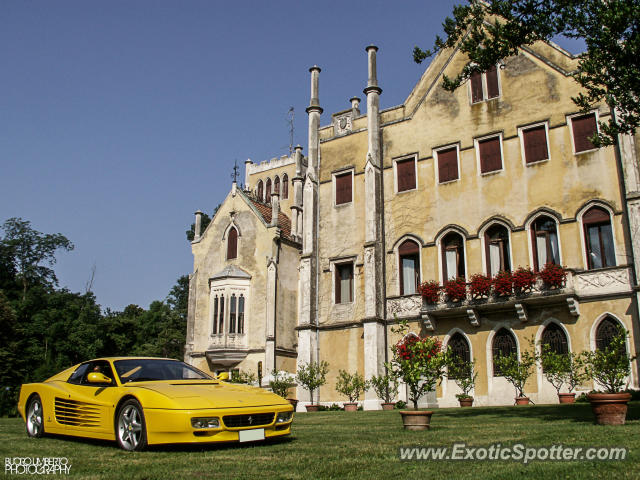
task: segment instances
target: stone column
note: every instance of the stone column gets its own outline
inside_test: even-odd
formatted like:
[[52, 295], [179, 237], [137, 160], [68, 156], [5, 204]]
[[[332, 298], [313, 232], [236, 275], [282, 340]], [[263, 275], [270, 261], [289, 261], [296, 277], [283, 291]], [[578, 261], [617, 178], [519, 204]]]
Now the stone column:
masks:
[[359, 97], [352, 97], [350, 100], [352, 108], [352, 117], [355, 118], [360, 115], [360, 111], [359, 107], [361, 100]]
[[266, 325], [265, 358], [264, 373], [269, 374], [275, 367], [275, 351], [276, 329], [277, 293], [277, 265], [275, 260], [272, 258], [268, 260], [267, 271], [266, 300]]
[[272, 209], [271, 226], [278, 226], [278, 218], [280, 209], [279, 204], [279, 193], [273, 191], [271, 195], [271, 203]]
[[303, 189], [304, 173], [303, 164], [302, 147], [298, 144], [295, 148], [295, 153], [294, 155], [296, 168], [294, 177], [292, 179], [293, 201], [291, 207], [291, 218], [292, 222], [291, 231], [293, 237], [298, 241], [302, 241], [302, 234], [303, 222], [302, 218], [303, 212]]
[[[371, 45], [366, 48], [368, 56], [368, 82], [364, 92], [367, 97], [368, 152], [365, 167], [365, 236], [364, 253], [365, 315], [364, 324], [365, 378], [368, 379], [383, 372], [385, 342], [383, 309], [384, 303], [383, 262], [383, 231], [382, 180], [379, 114], [379, 97], [382, 91], [377, 82], [376, 54], [378, 47]], [[375, 392], [371, 389], [365, 393], [364, 409], [379, 409], [380, 405]]]
[[194, 241], [199, 241], [201, 236], [201, 221], [203, 212], [199, 210], [198, 209], [195, 213], [195, 218]]
[[245, 160], [245, 175], [244, 179], [245, 189], [247, 190], [251, 190], [251, 188], [249, 182], [249, 174], [250, 168], [253, 163], [250, 159], [246, 159], [248, 160]]

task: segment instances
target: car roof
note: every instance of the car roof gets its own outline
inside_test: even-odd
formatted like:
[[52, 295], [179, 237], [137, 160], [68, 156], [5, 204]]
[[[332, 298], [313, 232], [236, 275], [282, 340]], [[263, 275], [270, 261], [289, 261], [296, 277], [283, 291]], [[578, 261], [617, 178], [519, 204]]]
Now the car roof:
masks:
[[86, 361], [87, 362], [80, 362], [83, 363], [99, 360], [117, 361], [120, 360], [168, 360], [172, 361], [183, 362], [181, 360], [173, 359], [174, 358], [158, 357], [132, 356], [121, 356], [119, 357], [101, 357]]

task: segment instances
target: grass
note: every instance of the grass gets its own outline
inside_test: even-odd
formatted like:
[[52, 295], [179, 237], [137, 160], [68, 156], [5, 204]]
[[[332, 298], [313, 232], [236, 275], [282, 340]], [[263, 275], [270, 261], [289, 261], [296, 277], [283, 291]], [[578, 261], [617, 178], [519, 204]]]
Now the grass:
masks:
[[[278, 442], [254, 445], [165, 446], [138, 453], [122, 452], [114, 443], [62, 437], [27, 438], [22, 419], [0, 418], [0, 457], [67, 457], [72, 465], [70, 477], [90, 479], [222, 479], [245, 478], [324, 479], [374, 479], [450, 478], [461, 479], [496, 478], [532, 478], [557, 480], [567, 478], [640, 478], [640, 402], [631, 402], [625, 426], [594, 426], [589, 404], [513, 407], [456, 408], [435, 410], [430, 431], [404, 432], [398, 412], [325, 412], [296, 414], [293, 436]], [[473, 447], [488, 446], [499, 441], [503, 446], [520, 442], [531, 447], [558, 445], [575, 447], [605, 446], [626, 447], [630, 450], [625, 461], [535, 462], [526, 465], [511, 461], [399, 461], [398, 448], [402, 446], [451, 446], [455, 442], [464, 442]]]

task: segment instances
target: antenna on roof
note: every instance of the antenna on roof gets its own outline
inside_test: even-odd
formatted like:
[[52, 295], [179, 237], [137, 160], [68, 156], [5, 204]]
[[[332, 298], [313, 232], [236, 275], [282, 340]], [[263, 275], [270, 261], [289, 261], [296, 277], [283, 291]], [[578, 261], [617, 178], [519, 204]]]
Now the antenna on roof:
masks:
[[234, 168], [233, 166], [231, 177], [235, 183], [237, 183], [237, 179], [239, 175], [239, 168], [237, 164], [237, 159], [235, 159], [234, 164]]
[[289, 151], [289, 156], [291, 156], [293, 153], [294, 129], [294, 108], [295, 107], [291, 106], [288, 111], [288, 118], [290, 138]]

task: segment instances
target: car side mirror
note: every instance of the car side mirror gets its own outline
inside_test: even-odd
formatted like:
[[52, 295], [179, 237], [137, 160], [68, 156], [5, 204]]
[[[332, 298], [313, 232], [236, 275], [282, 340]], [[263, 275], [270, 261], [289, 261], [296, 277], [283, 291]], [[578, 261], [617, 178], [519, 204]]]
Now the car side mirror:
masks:
[[221, 381], [227, 381], [229, 380], [229, 376], [228, 372], [222, 372], [217, 375], [217, 379]]
[[102, 373], [98, 372], [92, 372], [88, 374], [87, 379], [88, 383], [95, 384], [111, 384], [112, 382], [111, 378], [108, 377]]

